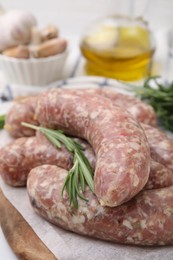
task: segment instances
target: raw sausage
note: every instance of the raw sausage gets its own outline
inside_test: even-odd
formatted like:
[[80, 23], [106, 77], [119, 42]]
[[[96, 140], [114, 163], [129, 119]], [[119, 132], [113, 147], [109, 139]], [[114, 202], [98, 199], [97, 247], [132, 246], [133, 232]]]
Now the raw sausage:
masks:
[[148, 141], [150, 146], [151, 156], [154, 160], [161, 163], [171, 170], [173, 170], [173, 141], [171, 137], [170, 137], [165, 133], [156, 128], [153, 127], [145, 124], [142, 124], [142, 126], [145, 132]]
[[95, 193], [99, 200], [101, 205], [113, 207], [121, 204], [130, 199], [142, 189], [146, 183], [148, 179], [150, 168], [150, 152], [146, 137], [143, 130], [137, 122], [127, 111], [123, 111], [120, 107], [114, 105], [106, 98], [95, 95], [80, 93], [74, 94], [66, 89], [55, 89], [42, 94], [38, 100], [35, 115], [40, 125], [55, 129], [61, 129], [67, 134], [83, 138], [87, 140], [91, 145], [96, 155], [96, 165], [94, 179]]
[[[7, 130], [12, 136], [16, 137], [27, 136], [31, 136], [35, 134], [34, 130], [21, 126], [21, 122], [24, 121], [33, 124], [38, 124], [37, 120], [34, 117], [36, 102], [36, 97], [32, 96], [21, 100], [16, 102], [15, 103], [10, 111], [7, 116], [6, 125]], [[172, 139], [158, 129], [148, 125], [142, 124], [144, 130], [150, 145], [151, 154], [153, 159], [163, 164], [173, 170], [173, 143]], [[138, 116], [135, 116], [142, 121], [145, 122], [151, 111], [151, 118], [150, 124], [153, 120], [154, 125], [154, 115], [149, 107], [143, 110], [143, 104], [145, 108], [146, 104], [137, 100], [133, 97], [105, 89], [88, 89], [86, 90], [93, 94], [97, 91], [97, 93], [109, 93], [109, 99], [112, 95], [112, 99], [115, 103], [124, 105], [127, 107], [129, 103], [129, 109], [129, 110], [138, 111]], [[130, 99], [131, 101], [130, 103], [126, 101]], [[138, 103], [137, 108], [135, 103]], [[134, 103], [132, 102], [134, 98]]]
[[[48, 164], [57, 165], [67, 170], [71, 168], [73, 164], [73, 159], [72, 154], [68, 152], [66, 148], [62, 145], [60, 149], [55, 148], [47, 139], [47, 138], [37, 131], [36, 136], [30, 137], [22, 137], [15, 140], [10, 143], [2, 148], [0, 148], [0, 174], [4, 181], [8, 184], [12, 186], [25, 186], [26, 184], [27, 177], [31, 169], [35, 167], [46, 163]], [[93, 151], [91, 147], [88, 143], [83, 140], [75, 139], [75, 140], [81, 143], [81, 144], [85, 150], [83, 151], [89, 160], [91, 165], [94, 170], [95, 164], [95, 157]]]
[[173, 186], [166, 188], [139, 192], [139, 194], [128, 202], [120, 206], [113, 208], [101, 206], [98, 201], [95, 195], [87, 188], [85, 195], [89, 200], [87, 203], [79, 199], [79, 208], [76, 209], [69, 205], [69, 201], [66, 193], [64, 200], [61, 196], [61, 191], [64, 180], [67, 174], [65, 170], [56, 166], [44, 165], [35, 168], [31, 171], [28, 178], [27, 187], [31, 203], [36, 212], [51, 222], [64, 229], [72, 231], [76, 233], [120, 243], [142, 245], [164, 245], [173, 244]]
[[168, 168], [162, 164], [152, 159], [151, 161], [150, 168], [150, 173], [149, 178], [145, 186], [144, 185], [144, 189], [154, 189], [168, 187], [173, 185], [173, 171]]
[[[72, 167], [73, 163], [73, 159], [72, 154], [68, 152], [66, 148], [62, 145], [59, 149], [55, 148], [41, 133], [37, 132], [35, 137], [25, 137], [19, 138], [11, 142], [11, 143], [0, 149], [0, 174], [4, 181], [12, 186], [25, 186], [26, 184], [27, 177], [31, 169], [35, 167], [46, 163], [49, 164], [56, 165], [65, 169], [68, 170]], [[149, 178], [144, 188], [146, 189], [150, 189], [167, 187], [173, 185], [173, 172], [160, 163], [155, 161], [151, 159], [151, 164]], [[75, 140], [83, 146], [85, 155], [88, 159], [94, 171], [95, 168], [95, 163], [96, 159], [93, 151], [91, 147], [88, 143], [83, 140], [75, 138]]]
[[14, 102], [13, 106], [7, 114], [6, 117], [6, 121], [5, 128], [10, 134], [12, 136], [16, 138], [19, 137], [27, 136], [31, 136], [35, 135], [35, 131], [31, 129], [24, 127], [21, 124], [21, 122], [24, 121], [31, 124], [38, 125], [38, 123], [34, 118], [35, 108], [37, 100], [36, 96], [30, 96]]
[[[78, 92], [82, 92], [89, 93], [93, 95], [100, 95], [106, 97], [111, 100], [113, 104], [118, 105], [124, 109], [125, 107], [129, 111], [134, 118], [140, 122], [141, 122], [155, 126], [156, 124], [156, 115], [152, 107], [136, 98], [131, 96], [120, 93], [114, 91], [109, 88], [97, 88], [95, 89], [91, 88], [82, 90], [76, 89], [71, 89], [70, 91], [75, 93]], [[30, 129], [27, 129], [20, 125], [22, 121], [23, 121], [37, 125], [38, 123], [35, 117], [34, 118], [35, 109], [37, 101], [37, 96], [32, 96], [15, 102], [13, 106], [7, 115], [6, 119], [6, 123], [5, 127], [10, 134], [15, 138], [25, 136], [30, 136], [34, 135], [34, 131]]]
[[103, 88], [96, 88], [98, 89], [92, 88], [84, 90], [85, 91], [88, 93], [92, 93], [93, 95], [98, 94], [102, 96], [106, 97], [111, 100], [114, 105], [117, 105], [123, 108], [124, 109], [125, 108], [134, 118], [140, 122], [154, 126], [158, 125], [157, 124], [156, 115], [154, 111], [153, 107], [137, 98], [133, 96], [114, 91], [110, 87], [107, 87]]
[[113, 105], [110, 100], [99, 95], [86, 94], [79, 90], [77, 95], [74, 90], [60, 89], [53, 89], [44, 93], [37, 98], [37, 104], [34, 118], [42, 125], [61, 129], [70, 134], [87, 139], [93, 148], [97, 156], [97, 161], [95, 173], [95, 191], [102, 205], [112, 206], [116, 206], [128, 200], [140, 191], [144, 186], [148, 179], [150, 167], [150, 151], [143, 131], [137, 122], [132, 118], [128, 112], [122, 111], [122, 109]]

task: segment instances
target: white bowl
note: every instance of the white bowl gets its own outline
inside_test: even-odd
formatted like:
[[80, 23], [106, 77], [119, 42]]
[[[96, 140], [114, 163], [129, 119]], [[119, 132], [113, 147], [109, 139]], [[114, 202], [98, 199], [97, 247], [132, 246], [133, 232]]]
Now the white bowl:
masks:
[[41, 58], [35, 59], [36, 58], [24, 59], [20, 59], [8, 57], [4, 55], [0, 55], [0, 68], [4, 73], [8, 82], [10, 83], [26, 85], [36, 85], [38, 86], [45, 85], [52, 82], [62, 79], [62, 73], [68, 53], [68, 50], [65, 50], [63, 53], [49, 57], [45, 58]]

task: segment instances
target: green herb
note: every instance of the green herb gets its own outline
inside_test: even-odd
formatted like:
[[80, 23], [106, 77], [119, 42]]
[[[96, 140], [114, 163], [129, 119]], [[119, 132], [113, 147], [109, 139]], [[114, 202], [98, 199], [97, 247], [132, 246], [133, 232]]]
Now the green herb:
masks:
[[62, 143], [63, 144], [64, 144], [68, 151], [72, 153], [73, 155], [73, 166], [69, 171], [64, 183], [62, 190], [62, 197], [65, 189], [69, 195], [70, 205], [73, 203], [74, 207], [78, 209], [78, 202], [77, 197], [81, 198], [83, 200], [87, 201], [88, 199], [84, 197], [82, 193], [85, 191], [85, 184], [87, 184], [92, 192], [94, 193], [94, 189], [93, 172], [91, 168], [90, 164], [88, 160], [85, 156], [83, 152], [83, 147], [78, 143], [71, 138], [66, 136], [61, 130], [52, 130], [44, 127], [40, 127], [26, 123], [22, 122], [21, 124], [26, 127], [33, 128], [31, 129], [37, 130], [44, 134], [50, 142], [58, 148], [60, 148]]
[[169, 130], [173, 132], [173, 81], [171, 84], [167, 85], [162, 84], [158, 82], [158, 76], [156, 77], [151, 77], [146, 80], [145, 81], [142, 87], [138, 86], [134, 86], [127, 83], [125, 89], [135, 92], [137, 96], [151, 105], [154, 109], [157, 115], [159, 121], [162, 126]]
[[5, 115], [0, 115], [0, 129], [3, 129], [5, 122]]

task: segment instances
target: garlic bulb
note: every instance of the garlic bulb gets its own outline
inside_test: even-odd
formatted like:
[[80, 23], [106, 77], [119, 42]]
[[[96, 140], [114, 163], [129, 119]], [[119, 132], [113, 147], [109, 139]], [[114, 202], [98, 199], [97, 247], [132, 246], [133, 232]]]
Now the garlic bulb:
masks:
[[16, 45], [28, 43], [30, 41], [31, 33], [31, 28], [36, 25], [36, 20], [34, 16], [29, 12], [28, 11], [12, 10], [14, 11], [9, 11], [0, 16], [0, 50], [1, 52], [6, 49], [10, 47], [16, 46]]

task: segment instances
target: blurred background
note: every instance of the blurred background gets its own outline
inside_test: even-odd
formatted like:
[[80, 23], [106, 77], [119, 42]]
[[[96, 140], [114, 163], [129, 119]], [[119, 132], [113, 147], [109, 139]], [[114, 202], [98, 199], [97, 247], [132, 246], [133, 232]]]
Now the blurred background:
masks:
[[107, 15], [119, 13], [120, 14], [129, 14], [131, 2], [134, 2], [134, 14], [137, 16], [144, 16], [150, 23], [151, 28], [154, 30], [169, 28], [173, 26], [173, 0], [133, 0], [135, 1], [127, 0], [62, 0], [47, 0], [41, 1], [29, 0], [31, 1], [17, 0], [13, 1], [9, 0], [2, 0], [1, 4], [4, 8], [11, 9], [24, 9], [29, 10], [37, 16], [38, 21], [41, 26], [51, 22], [56, 24], [60, 27], [62, 32], [66, 33], [69, 35], [74, 35], [82, 33], [83, 29], [91, 22], [96, 19]]
[[[41, 27], [51, 23], [57, 25], [60, 29], [60, 34], [64, 37], [68, 38], [72, 47], [73, 53], [71, 53], [72, 59], [75, 63], [80, 52], [79, 45], [79, 40], [85, 31], [88, 25], [99, 18], [102, 18], [108, 15], [116, 14], [125, 15], [140, 16], [149, 22], [149, 26], [153, 32], [156, 44], [155, 59], [156, 73], [168, 78], [171, 78], [172, 74], [170, 68], [172, 60], [169, 60], [170, 47], [173, 44], [169, 44], [169, 32], [173, 27], [173, 0], [99, 0], [58, 0], [49, 0], [39, 1], [32, 0], [28, 1], [18, 0], [13, 1], [7, 0], [2, 0], [0, 4], [5, 9], [22, 9], [30, 11], [36, 16], [39, 26]], [[75, 76], [83, 75], [82, 66], [78, 66]], [[69, 76], [74, 72], [70, 71], [67, 76]], [[82, 58], [80, 62], [82, 65]]]

